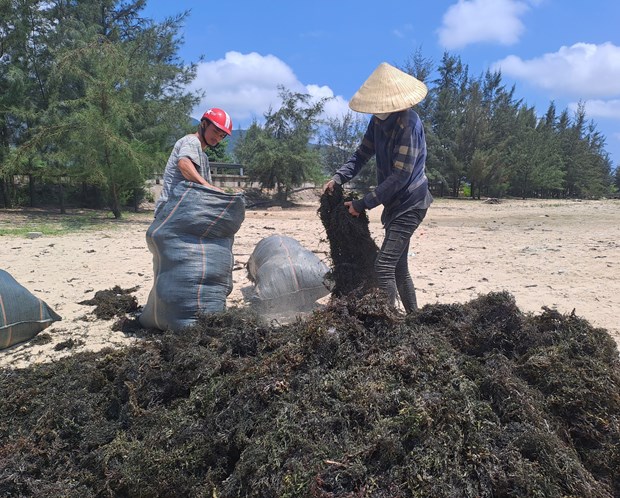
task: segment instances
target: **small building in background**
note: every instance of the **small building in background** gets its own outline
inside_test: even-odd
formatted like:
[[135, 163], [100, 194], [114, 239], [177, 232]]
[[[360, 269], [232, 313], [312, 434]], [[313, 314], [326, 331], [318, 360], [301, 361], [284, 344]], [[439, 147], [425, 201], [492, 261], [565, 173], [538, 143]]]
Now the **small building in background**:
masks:
[[244, 173], [244, 169], [243, 165], [237, 164], [214, 162], [210, 162], [211, 173], [213, 184], [219, 187], [226, 188], [224, 187], [238, 188], [251, 187], [250, 182], [248, 177]]
[[[237, 164], [216, 162], [210, 161], [210, 165], [212, 181], [213, 185], [223, 188], [229, 187], [232, 188], [244, 188], [257, 187], [259, 184], [252, 184], [249, 179], [249, 177], [245, 174], [243, 165]], [[160, 185], [163, 174], [154, 174], [154, 182], [156, 186]]]

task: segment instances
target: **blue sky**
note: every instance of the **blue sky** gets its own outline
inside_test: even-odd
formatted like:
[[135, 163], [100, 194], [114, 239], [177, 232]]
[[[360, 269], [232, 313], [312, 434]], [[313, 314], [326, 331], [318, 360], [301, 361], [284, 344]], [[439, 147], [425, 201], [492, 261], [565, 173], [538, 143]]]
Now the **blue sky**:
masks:
[[606, 138], [606, 146], [615, 167], [620, 161], [620, 2], [616, 0], [429, 0], [422, 2], [411, 0], [371, 1], [367, 0], [315, 0], [309, 3], [290, 0], [239, 0], [231, 2], [148, 0], [143, 14], [158, 21], [189, 10], [182, 32], [184, 42], [179, 55], [186, 62], [201, 62], [193, 89], [206, 92], [204, 98], [193, 114], [197, 119], [207, 107], [221, 107], [231, 114], [235, 128], [246, 128], [254, 118], [260, 122], [269, 107], [279, 108], [277, 85], [318, 97], [333, 97], [325, 112], [335, 117], [346, 113], [348, 101], [381, 61], [402, 67], [418, 49], [437, 64], [445, 52], [459, 56], [469, 67], [470, 75], [477, 77], [489, 69], [501, 69], [505, 85], [516, 87], [515, 94], [542, 115], [554, 100], [558, 113], [568, 108], [572, 116], [578, 102], [585, 102], [587, 117]]

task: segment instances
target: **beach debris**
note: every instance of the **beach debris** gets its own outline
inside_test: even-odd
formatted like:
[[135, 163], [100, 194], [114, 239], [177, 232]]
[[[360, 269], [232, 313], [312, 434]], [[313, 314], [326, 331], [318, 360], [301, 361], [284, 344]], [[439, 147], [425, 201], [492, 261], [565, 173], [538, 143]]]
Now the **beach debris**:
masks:
[[119, 317], [138, 309], [138, 302], [136, 297], [130, 294], [136, 292], [139, 286], [127, 289], [122, 289], [118, 284], [110, 289], [97, 291], [92, 299], [84, 300], [77, 303], [81, 305], [96, 306], [92, 313], [98, 318], [104, 320], [109, 320], [115, 317]]

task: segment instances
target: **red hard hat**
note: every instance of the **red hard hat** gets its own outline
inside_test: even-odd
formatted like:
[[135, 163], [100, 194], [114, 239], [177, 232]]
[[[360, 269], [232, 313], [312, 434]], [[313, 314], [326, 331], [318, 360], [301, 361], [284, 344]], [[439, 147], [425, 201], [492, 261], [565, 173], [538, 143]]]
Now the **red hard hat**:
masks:
[[224, 110], [217, 108], [208, 109], [203, 115], [201, 119], [206, 119], [213, 123], [215, 126], [229, 135], [231, 135], [233, 125], [230, 116]]

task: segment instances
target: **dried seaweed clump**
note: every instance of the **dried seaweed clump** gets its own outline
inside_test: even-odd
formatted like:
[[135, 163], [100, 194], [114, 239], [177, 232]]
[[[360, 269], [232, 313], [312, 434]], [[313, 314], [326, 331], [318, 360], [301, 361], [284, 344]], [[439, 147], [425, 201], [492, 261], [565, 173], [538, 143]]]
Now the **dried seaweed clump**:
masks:
[[348, 200], [353, 200], [352, 196], [345, 197], [341, 185], [335, 185], [333, 191], [323, 193], [320, 200], [319, 215], [326, 232], [329, 241], [331, 258], [333, 263], [332, 276], [334, 283], [332, 290], [332, 295], [338, 297], [344, 296], [355, 291], [360, 295], [377, 286], [377, 279], [374, 265], [379, 249], [369, 233], [369, 220], [366, 212], [361, 213], [359, 217], [352, 217], [343, 203]]
[[98, 319], [108, 320], [116, 317], [120, 317], [127, 313], [130, 313], [138, 309], [138, 303], [136, 297], [129, 294], [136, 292], [137, 288], [123, 289], [117, 285], [110, 289], [97, 291], [92, 299], [82, 301], [77, 304], [83, 305], [93, 305], [97, 307], [92, 312]]
[[620, 497], [620, 367], [617, 347], [608, 333], [577, 317], [546, 310], [539, 317], [521, 313], [508, 293], [493, 293], [462, 305], [429, 305], [404, 318], [371, 293], [358, 299], [337, 298], [305, 320], [278, 327], [267, 326], [247, 309], [234, 309], [202, 317], [197, 325], [177, 334], [165, 333], [130, 349], [78, 355], [25, 370], [0, 370], [0, 495], [46, 497], [142, 496], [233, 497], [429, 497]]

